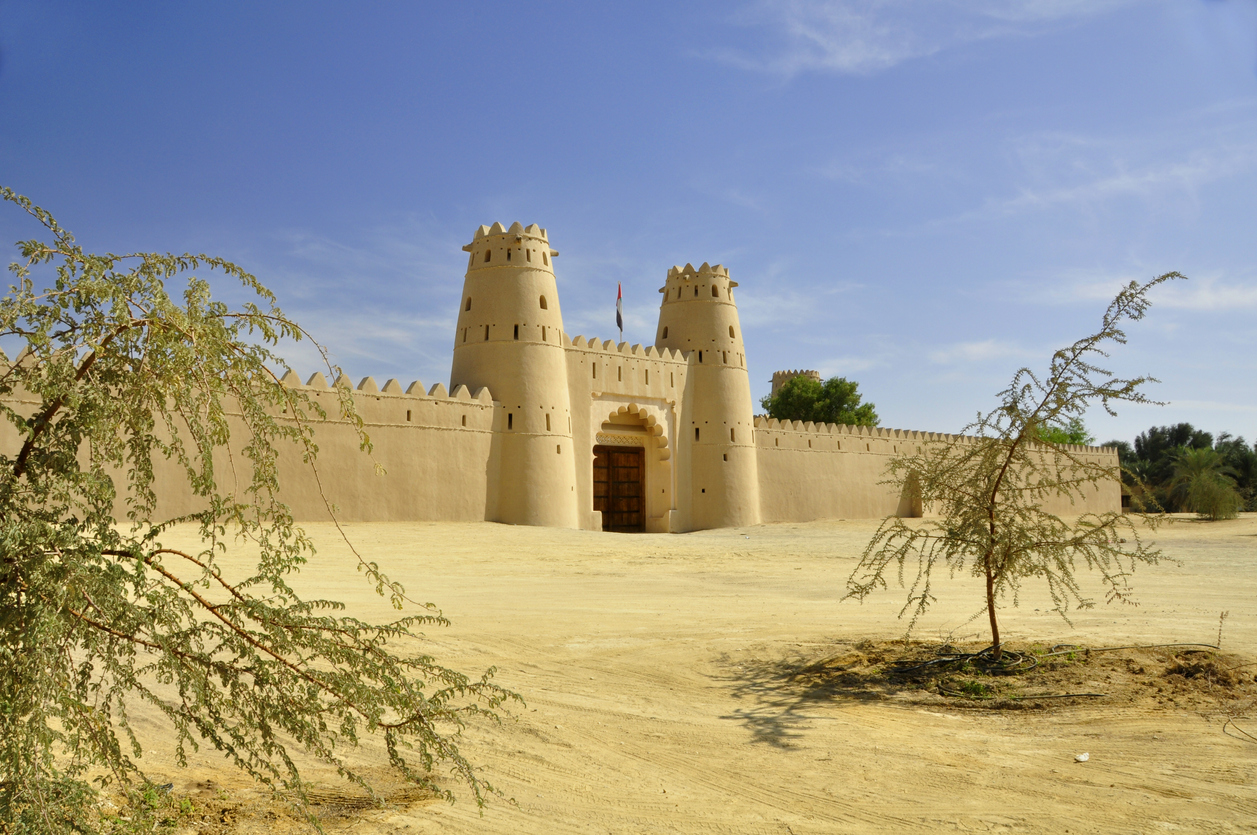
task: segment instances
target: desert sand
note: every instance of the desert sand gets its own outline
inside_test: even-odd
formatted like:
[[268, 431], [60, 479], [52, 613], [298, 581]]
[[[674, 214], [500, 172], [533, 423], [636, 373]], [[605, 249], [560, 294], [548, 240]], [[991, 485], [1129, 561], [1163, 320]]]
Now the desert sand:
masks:
[[[497, 667], [497, 681], [525, 698], [499, 726], [479, 722], [465, 730], [463, 750], [507, 799], [491, 797], [481, 815], [467, 789], [452, 783], [458, 803], [422, 802], [329, 817], [328, 830], [370, 833], [614, 833], [1131, 832], [1236, 832], [1257, 830], [1257, 745], [1222, 733], [1227, 714], [1248, 713], [1247, 728], [1257, 732], [1257, 708], [1150, 707], [1096, 699], [1051, 710], [995, 711], [802, 693], [764, 672], [781, 660], [825, 658], [840, 644], [903, 636], [902, 592], [894, 586], [861, 603], [842, 600], [846, 580], [877, 522], [860, 520], [758, 526], [678, 535], [624, 535], [487, 524], [403, 523], [347, 525], [352, 541], [419, 599], [436, 603], [453, 625], [427, 631], [427, 648], [440, 662], [470, 674]], [[1180, 517], [1154, 534], [1169, 561], [1137, 571], [1132, 583], [1140, 606], [1106, 605], [1095, 583], [1096, 608], [1072, 614], [1072, 627], [1051, 611], [1041, 588], [1030, 583], [1019, 607], [1004, 610], [1001, 623], [1007, 643], [1138, 644], [1217, 641], [1221, 612], [1223, 650], [1257, 657], [1257, 514], [1210, 525]], [[263, 796], [209, 751], [180, 770], [164, 751], [157, 724], [141, 724], [148, 733], [143, 766], [195, 799], [214, 793], [246, 804], [215, 831], [274, 831], [277, 824], [248, 815], [248, 798]], [[320, 549], [297, 583], [304, 593], [344, 600], [358, 616], [389, 617], [390, 611], [354, 570], [352, 557], [331, 526], [308, 526]], [[984, 621], [970, 619], [981, 604], [979, 583], [962, 576], [938, 585], [939, 602], [914, 633], [923, 640], [981, 640]], [[384, 759], [370, 745], [353, 756], [364, 764]], [[334, 792], [335, 776], [313, 769], [313, 779]]]

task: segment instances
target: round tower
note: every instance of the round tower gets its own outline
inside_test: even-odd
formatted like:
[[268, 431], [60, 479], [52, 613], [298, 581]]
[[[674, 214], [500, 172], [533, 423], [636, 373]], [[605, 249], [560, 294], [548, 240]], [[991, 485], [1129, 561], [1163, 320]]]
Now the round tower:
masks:
[[470, 254], [457, 323], [450, 388], [461, 384], [473, 391], [486, 386], [503, 411], [495, 431], [497, 468], [489, 473], [491, 520], [514, 524], [578, 528], [575, 463], [562, 319], [552, 261], [558, 253], [550, 248], [546, 231], [535, 224], [524, 227], [516, 221], [508, 230], [499, 223], [477, 229], [473, 241], [462, 249]]
[[668, 270], [660, 311], [655, 347], [679, 350], [687, 354], [689, 370], [680, 419], [679, 455], [685, 445], [689, 453], [688, 528], [695, 529], [751, 525], [760, 522], [758, 470], [753, 431], [753, 407], [742, 333], [733, 293], [737, 283], [730, 280], [727, 268], [705, 264], [696, 269], [690, 264]]

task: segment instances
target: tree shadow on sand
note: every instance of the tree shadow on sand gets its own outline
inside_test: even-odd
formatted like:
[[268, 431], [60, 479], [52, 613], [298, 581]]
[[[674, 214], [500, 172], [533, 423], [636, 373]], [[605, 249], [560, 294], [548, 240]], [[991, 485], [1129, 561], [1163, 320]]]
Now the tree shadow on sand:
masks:
[[[833, 718], [832, 709], [845, 703], [902, 700], [907, 691], [926, 696], [918, 680], [896, 675], [884, 666], [889, 660], [885, 643], [838, 643], [833, 654], [821, 659], [793, 657], [770, 660], [721, 658], [723, 673], [716, 678], [730, 684], [733, 697], [746, 705], [721, 718], [738, 720], [750, 730], [753, 741], [785, 749], [793, 748], [811, 723]], [[898, 643], [901, 656], [907, 647]]]
[[1047, 710], [1094, 703], [1143, 709], [1203, 711], [1236, 718], [1248, 713], [1257, 697], [1256, 661], [1197, 644], [1096, 648], [1062, 645], [1034, 647], [1019, 653], [1006, 648], [1002, 661], [994, 663], [985, 650], [934, 643], [894, 641], [835, 642], [831, 653], [820, 659], [797, 656], [771, 659], [721, 657], [719, 680], [728, 684], [732, 694], [743, 706], [722, 717], [740, 722], [750, 731], [753, 742], [791, 750], [816, 722], [836, 719], [835, 708], [870, 702], [963, 711]]

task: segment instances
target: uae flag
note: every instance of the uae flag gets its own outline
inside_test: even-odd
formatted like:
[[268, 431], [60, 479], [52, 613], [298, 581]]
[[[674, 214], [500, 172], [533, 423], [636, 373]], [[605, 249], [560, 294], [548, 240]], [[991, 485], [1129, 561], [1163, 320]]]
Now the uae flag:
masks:
[[617, 281], [616, 321], [617, 327], [621, 332], [623, 330], [622, 307], [622, 289], [620, 283]]

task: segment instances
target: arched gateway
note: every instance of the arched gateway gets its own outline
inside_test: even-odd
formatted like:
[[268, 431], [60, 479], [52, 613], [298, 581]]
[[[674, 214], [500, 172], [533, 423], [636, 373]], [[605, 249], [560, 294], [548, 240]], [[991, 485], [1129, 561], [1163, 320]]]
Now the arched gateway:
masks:
[[610, 413], [597, 432], [593, 449], [593, 509], [601, 514], [602, 530], [618, 532], [643, 532], [659, 528], [670, 507], [671, 468], [668, 463], [672, 455], [662, 425], [649, 410], [630, 403]]

